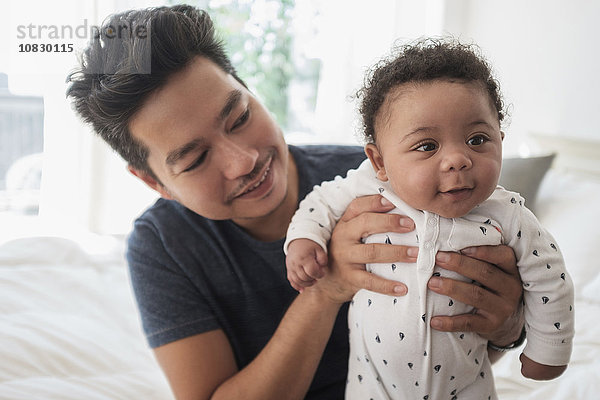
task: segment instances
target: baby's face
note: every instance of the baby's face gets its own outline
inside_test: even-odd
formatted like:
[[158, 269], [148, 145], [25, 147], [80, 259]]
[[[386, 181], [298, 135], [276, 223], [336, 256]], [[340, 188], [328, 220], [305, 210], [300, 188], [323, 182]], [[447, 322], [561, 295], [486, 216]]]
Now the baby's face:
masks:
[[463, 216], [491, 195], [497, 184], [501, 167], [503, 135], [500, 130], [497, 113], [486, 92], [477, 83], [463, 83], [438, 80], [424, 83], [412, 83], [401, 85], [390, 92], [376, 117], [375, 124], [376, 144], [367, 145], [366, 151], [377, 172], [379, 180], [389, 180], [396, 194], [412, 207], [436, 213], [444, 217], [451, 218]]

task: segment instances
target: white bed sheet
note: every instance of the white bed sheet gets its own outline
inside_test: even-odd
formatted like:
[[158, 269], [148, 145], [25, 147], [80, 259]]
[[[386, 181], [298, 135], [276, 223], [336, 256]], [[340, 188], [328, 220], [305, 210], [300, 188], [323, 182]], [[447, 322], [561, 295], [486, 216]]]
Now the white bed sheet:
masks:
[[67, 239], [38, 237], [15, 240], [0, 247], [0, 399], [87, 399], [91, 400], [126, 399], [172, 399], [171, 394], [165, 379], [145, 342], [133, 300], [123, 257], [123, 240], [100, 238], [94, 241], [95, 249], [85, 249], [82, 245]]
[[597, 250], [600, 248], [600, 205], [600, 182], [582, 178], [574, 174], [560, 173], [551, 170], [542, 183], [536, 207], [538, 217], [544, 226], [554, 235], [565, 258], [566, 265], [573, 279], [575, 287], [575, 326], [574, 351], [567, 371], [560, 378], [547, 382], [538, 382], [526, 379], [520, 375], [519, 349], [508, 353], [493, 367], [499, 398], [503, 400], [521, 399], [534, 400], [561, 400], [600, 399], [600, 262]]
[[[93, 240], [36, 237], [16, 240], [0, 246], [0, 400], [31, 399], [88, 399], [92, 400], [125, 399], [173, 399], [167, 383], [145, 342], [129, 284], [124, 258], [124, 240], [110, 237], [93, 237]], [[563, 174], [550, 173], [543, 182], [538, 197], [537, 212], [542, 222], [556, 237], [576, 286], [576, 327], [575, 348], [570, 366], [563, 376], [551, 382], [536, 382], [520, 377], [519, 350], [510, 352], [494, 366], [498, 393], [501, 400], [524, 399], [535, 400], [590, 399], [599, 398], [600, 388], [600, 280], [596, 250], [600, 245], [600, 234], [596, 228], [600, 219], [600, 184]]]

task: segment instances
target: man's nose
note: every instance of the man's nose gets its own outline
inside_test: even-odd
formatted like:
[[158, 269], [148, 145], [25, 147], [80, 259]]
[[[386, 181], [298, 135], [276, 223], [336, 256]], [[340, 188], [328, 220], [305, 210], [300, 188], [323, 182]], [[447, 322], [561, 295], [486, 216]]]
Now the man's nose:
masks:
[[248, 174], [254, 169], [259, 154], [256, 149], [238, 144], [231, 140], [227, 140], [220, 144], [218, 155], [219, 156], [223, 175], [228, 179], [232, 180]]

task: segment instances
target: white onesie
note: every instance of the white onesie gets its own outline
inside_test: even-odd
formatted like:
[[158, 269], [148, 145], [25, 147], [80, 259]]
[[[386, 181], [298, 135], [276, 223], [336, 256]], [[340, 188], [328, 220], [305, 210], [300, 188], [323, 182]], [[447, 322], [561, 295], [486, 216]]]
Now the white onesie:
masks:
[[491, 367], [487, 355], [487, 341], [476, 334], [468, 332], [450, 333], [430, 329], [430, 317], [436, 315], [454, 315], [472, 312], [472, 307], [427, 290], [427, 282], [433, 274], [469, 281], [462, 276], [435, 266], [435, 256], [438, 251], [457, 251], [472, 246], [506, 244], [514, 250], [523, 283], [527, 342], [524, 352], [532, 360], [549, 365], [565, 365], [569, 361], [574, 333], [573, 286], [559, 249], [551, 235], [541, 227], [535, 216], [523, 205], [524, 201], [518, 194], [498, 187], [490, 197], [462, 218], [445, 218], [433, 213], [417, 210], [407, 205], [393, 192], [390, 184], [377, 179], [368, 159], [358, 169], [349, 171], [346, 178], [337, 177], [318, 186], [301, 202], [289, 228], [284, 250], [293, 239], [306, 238], [313, 240], [326, 250], [334, 226], [353, 199], [365, 195], [380, 193], [397, 207], [390, 212], [408, 216], [415, 222], [416, 230], [405, 234], [390, 233], [371, 235], [364, 242], [400, 244], [420, 247], [417, 263], [391, 263], [367, 265], [367, 270], [380, 276], [406, 283], [409, 293], [402, 297], [392, 297], [364, 290], [356, 293], [349, 309], [350, 352], [346, 399], [496, 399]]

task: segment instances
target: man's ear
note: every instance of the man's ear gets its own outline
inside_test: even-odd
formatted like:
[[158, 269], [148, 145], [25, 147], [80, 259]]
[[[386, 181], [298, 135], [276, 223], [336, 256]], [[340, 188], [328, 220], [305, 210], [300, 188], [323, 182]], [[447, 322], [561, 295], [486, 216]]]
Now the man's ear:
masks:
[[388, 179], [385, 168], [382, 156], [379, 150], [376, 145], [372, 143], [368, 143], [365, 147], [364, 151], [371, 163], [376, 173], [377, 178], [381, 181], [387, 181]]
[[167, 189], [159, 182], [148, 173], [135, 168], [128, 164], [127, 168], [129, 172], [144, 182], [148, 186], [152, 189], [159, 193], [162, 197], [168, 200], [173, 200], [173, 198]]

